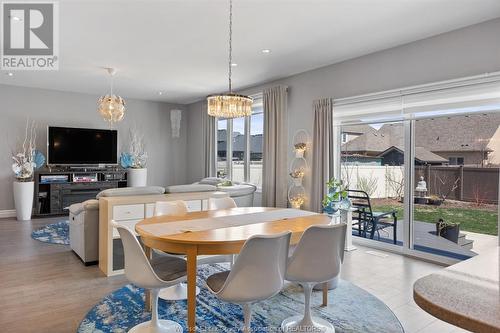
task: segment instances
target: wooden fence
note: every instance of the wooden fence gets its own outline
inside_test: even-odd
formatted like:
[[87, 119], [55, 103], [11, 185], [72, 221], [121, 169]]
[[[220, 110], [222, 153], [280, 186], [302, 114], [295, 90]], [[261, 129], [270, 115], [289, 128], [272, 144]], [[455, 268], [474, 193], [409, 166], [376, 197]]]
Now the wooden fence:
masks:
[[415, 172], [415, 183], [416, 185], [422, 175], [426, 181], [429, 195], [446, 196], [447, 199], [480, 203], [498, 203], [499, 169], [495, 168], [468, 167], [460, 166], [454, 167], [448, 166], [417, 166]]
[[[459, 166], [415, 166], [415, 187], [422, 175], [427, 184], [427, 195], [436, 195], [440, 197], [444, 196], [448, 199], [481, 203], [498, 203], [499, 169], [495, 168], [467, 167]], [[404, 166], [380, 166], [350, 165], [342, 167], [342, 178], [344, 182], [348, 183], [350, 188], [367, 190], [372, 198], [388, 198], [397, 197], [399, 192], [401, 192], [404, 181]]]

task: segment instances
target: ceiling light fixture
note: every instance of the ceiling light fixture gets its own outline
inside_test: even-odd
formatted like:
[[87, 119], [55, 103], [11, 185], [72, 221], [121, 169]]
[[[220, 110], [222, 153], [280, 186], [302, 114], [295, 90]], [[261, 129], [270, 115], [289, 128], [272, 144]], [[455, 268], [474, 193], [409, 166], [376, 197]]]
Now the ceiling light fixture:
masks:
[[271, 50], [269, 49], [263, 49], [261, 52], [265, 54], [267, 54], [271, 52]]
[[113, 80], [116, 70], [112, 68], [105, 68], [110, 76], [110, 94], [100, 97], [98, 101], [98, 112], [100, 113], [104, 120], [110, 122], [110, 128], [112, 128], [114, 122], [119, 122], [124, 118], [125, 110], [125, 101], [119, 96], [113, 94]]
[[223, 118], [235, 118], [249, 116], [252, 112], [252, 105], [253, 101], [252, 98], [244, 95], [239, 95], [232, 92], [232, 67], [236, 65], [232, 63], [232, 0], [229, 0], [229, 44], [228, 79], [229, 92], [224, 94], [211, 95], [207, 97], [207, 109], [208, 115]]

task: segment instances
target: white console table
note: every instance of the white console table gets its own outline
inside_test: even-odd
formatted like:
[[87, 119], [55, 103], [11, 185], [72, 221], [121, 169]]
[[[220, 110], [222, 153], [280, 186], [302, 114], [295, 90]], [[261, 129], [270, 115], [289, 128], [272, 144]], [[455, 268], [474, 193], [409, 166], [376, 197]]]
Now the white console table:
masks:
[[120, 238], [118, 233], [112, 226], [110, 221], [113, 220], [134, 230], [137, 223], [145, 218], [153, 217], [154, 209], [156, 201], [170, 201], [181, 200], [185, 201], [190, 212], [208, 210], [208, 198], [215, 194], [224, 196], [228, 194], [221, 192], [193, 192], [191, 193], [173, 193], [158, 195], [125, 196], [117, 197], [103, 197], [99, 198], [99, 268], [106, 276], [110, 276], [119, 274], [123, 274], [123, 256]]

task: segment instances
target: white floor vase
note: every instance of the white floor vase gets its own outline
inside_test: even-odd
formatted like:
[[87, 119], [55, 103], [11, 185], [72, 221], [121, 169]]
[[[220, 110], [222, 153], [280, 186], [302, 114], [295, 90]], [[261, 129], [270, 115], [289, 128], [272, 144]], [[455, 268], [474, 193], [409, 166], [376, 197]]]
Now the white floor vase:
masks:
[[14, 199], [16, 212], [17, 220], [21, 221], [30, 220], [32, 212], [34, 191], [34, 182], [24, 182], [14, 181], [13, 186]]
[[129, 187], [138, 187], [147, 186], [147, 168], [129, 168], [127, 177], [128, 181], [127, 182]]

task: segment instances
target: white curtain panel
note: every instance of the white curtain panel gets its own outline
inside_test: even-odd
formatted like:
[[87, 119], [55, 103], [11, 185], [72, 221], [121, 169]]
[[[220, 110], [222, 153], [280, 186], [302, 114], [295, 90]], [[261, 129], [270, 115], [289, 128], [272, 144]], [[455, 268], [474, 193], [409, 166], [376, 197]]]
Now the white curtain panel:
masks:
[[216, 122], [216, 118], [208, 115], [207, 111], [207, 107], [206, 103], [203, 103], [202, 111], [203, 131], [203, 136], [205, 139], [204, 143], [205, 147], [204, 152], [205, 153], [204, 160], [204, 171], [205, 177], [216, 177], [216, 169], [217, 143]]
[[287, 86], [278, 86], [264, 90], [263, 95], [264, 125], [263, 162], [262, 206], [270, 207], [287, 207], [287, 160], [288, 138], [287, 103]]
[[334, 165], [333, 161], [334, 151], [333, 107], [333, 99], [328, 98], [317, 100], [313, 102], [314, 116], [312, 166], [312, 185], [311, 202], [310, 207], [312, 211], [318, 212], [322, 212], [322, 200], [327, 191], [326, 183], [328, 179], [334, 175], [333, 170]]

